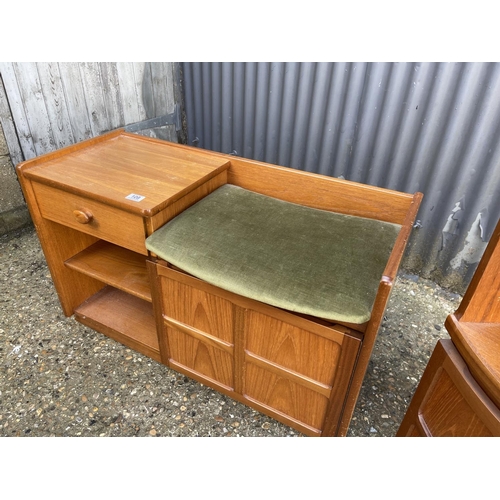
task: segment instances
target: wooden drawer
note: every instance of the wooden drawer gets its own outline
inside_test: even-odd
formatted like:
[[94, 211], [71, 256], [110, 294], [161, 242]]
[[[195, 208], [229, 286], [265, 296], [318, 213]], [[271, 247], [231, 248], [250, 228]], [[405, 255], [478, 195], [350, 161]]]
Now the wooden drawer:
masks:
[[[41, 214], [45, 218], [137, 252], [144, 255], [148, 254], [145, 245], [145, 230], [143, 218], [138, 216], [93, 200], [38, 183], [33, 183], [33, 187]], [[76, 218], [79, 212], [81, 217]]]

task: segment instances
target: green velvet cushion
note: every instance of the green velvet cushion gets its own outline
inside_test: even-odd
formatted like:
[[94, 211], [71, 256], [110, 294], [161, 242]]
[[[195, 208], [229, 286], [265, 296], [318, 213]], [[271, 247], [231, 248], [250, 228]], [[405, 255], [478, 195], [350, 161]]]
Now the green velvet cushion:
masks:
[[326, 319], [359, 324], [368, 321], [381, 277], [400, 228], [398, 225], [314, 209], [264, 196], [227, 183], [183, 212], [147, 238], [146, 247], [152, 252], [190, 274], [221, 288], [280, 308]]

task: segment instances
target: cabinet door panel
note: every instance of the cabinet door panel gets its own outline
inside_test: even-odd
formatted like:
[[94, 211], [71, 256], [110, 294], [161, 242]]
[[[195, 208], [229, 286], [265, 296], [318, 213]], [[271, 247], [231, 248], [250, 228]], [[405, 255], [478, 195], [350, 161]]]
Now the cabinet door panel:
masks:
[[222, 298], [176, 281], [169, 279], [163, 279], [163, 288], [164, 292], [162, 297], [164, 314], [168, 317], [190, 326], [196, 329], [223, 340], [227, 342], [233, 342], [233, 306], [230, 302]]
[[420, 412], [419, 417], [422, 424], [430, 431], [430, 435], [440, 437], [493, 436], [489, 430], [472, 408], [457, 387], [456, 384], [445, 370], [439, 370], [430, 393]]
[[283, 377], [268, 371], [251, 363], [247, 363], [245, 373], [245, 397], [252, 399], [270, 408], [316, 429], [321, 429], [328, 404], [328, 398], [314, 391]]
[[171, 360], [190, 369], [200, 375], [216, 381], [229, 388], [233, 388], [233, 362], [232, 355], [210, 343], [194, 337], [178, 329], [167, 326], [166, 329], [169, 344]]
[[246, 348], [259, 356], [293, 371], [332, 387], [342, 346], [335, 342], [293, 325], [254, 311], [248, 310], [245, 323], [246, 331]]

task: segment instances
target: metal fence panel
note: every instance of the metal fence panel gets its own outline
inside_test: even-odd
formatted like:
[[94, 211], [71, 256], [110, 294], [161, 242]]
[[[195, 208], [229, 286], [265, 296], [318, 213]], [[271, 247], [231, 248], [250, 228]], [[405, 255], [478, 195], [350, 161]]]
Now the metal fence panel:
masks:
[[500, 63], [418, 63], [299, 63], [295, 62], [203, 63], [183, 63], [185, 99], [189, 143], [204, 148], [378, 186], [409, 192], [420, 191], [425, 194], [419, 215], [420, 226], [412, 235], [403, 265], [406, 269], [460, 292], [465, 291], [500, 214]]

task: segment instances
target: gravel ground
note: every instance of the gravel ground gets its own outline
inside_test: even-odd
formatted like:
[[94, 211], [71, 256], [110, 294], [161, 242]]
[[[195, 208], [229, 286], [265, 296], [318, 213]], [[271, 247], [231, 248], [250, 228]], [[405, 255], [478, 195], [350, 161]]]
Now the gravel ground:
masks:
[[[301, 437], [300, 433], [172, 370], [94, 331], [63, 315], [36, 233], [32, 226], [0, 237], [0, 436], [250, 436]], [[443, 325], [447, 315], [456, 309], [461, 298], [431, 282], [402, 272], [398, 277], [374, 350], [348, 433], [349, 437], [390, 436], [395, 435], [437, 339], [449, 337]]]

